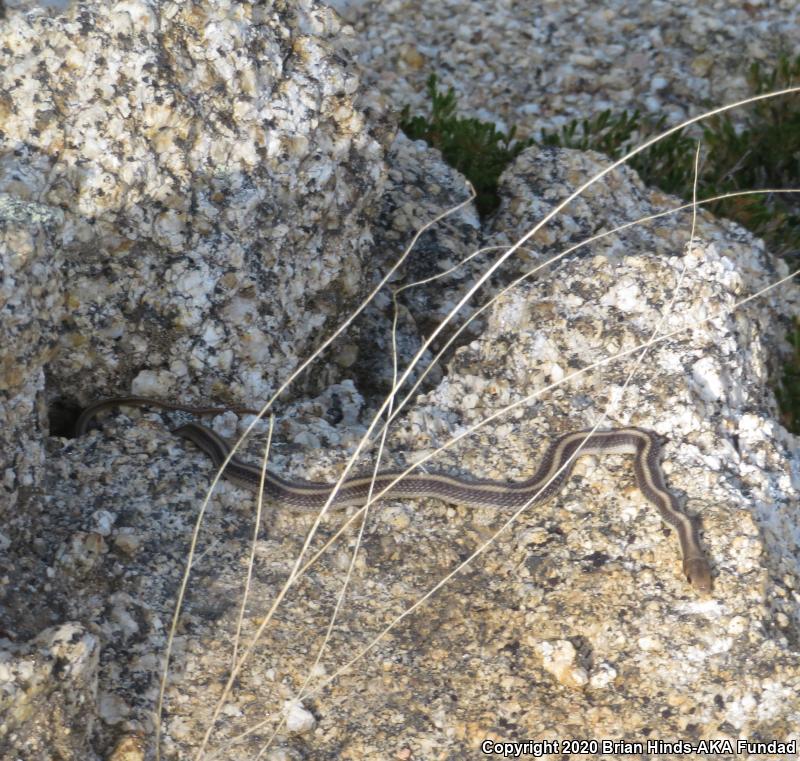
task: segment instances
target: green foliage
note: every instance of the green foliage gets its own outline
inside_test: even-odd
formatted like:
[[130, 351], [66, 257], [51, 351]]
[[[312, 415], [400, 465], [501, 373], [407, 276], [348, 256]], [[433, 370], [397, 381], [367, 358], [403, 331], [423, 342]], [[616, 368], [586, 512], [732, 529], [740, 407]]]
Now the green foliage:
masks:
[[[498, 207], [497, 185], [500, 174], [521, 151], [533, 144], [597, 150], [617, 160], [635, 146], [666, 129], [666, 117], [651, 120], [638, 112], [613, 114], [609, 109], [589, 119], [571, 121], [556, 132], [542, 131], [540, 140], [515, 141], [516, 127], [511, 128], [507, 136], [491, 124], [458, 116], [454, 90], [438, 93], [435, 74], [426, 83], [431, 102], [430, 116], [411, 116], [408, 105], [403, 109], [400, 126], [411, 139], [422, 139], [441, 150], [446, 161], [470, 179], [478, 194], [477, 207], [484, 218]], [[729, 111], [702, 124], [702, 160], [697, 179], [698, 199], [741, 190], [800, 187], [800, 97], [793, 95], [752, 103], [744, 117], [734, 121]], [[772, 252], [788, 259], [794, 268], [800, 261], [800, 200], [797, 196], [773, 194], [727, 199], [708, 208], [717, 215], [730, 217], [764, 239]], [[681, 129], [629, 160], [645, 183], [688, 200], [693, 198], [695, 139]], [[754, 96], [800, 84], [800, 59], [781, 55], [773, 69], [765, 70], [756, 62], [749, 67], [747, 79]], [[796, 353], [785, 368], [778, 393], [787, 427], [800, 434], [800, 321], [791, 337]]]
[[[637, 109], [631, 115], [626, 111], [614, 115], [609, 109], [590, 119], [572, 120], [557, 131], [542, 130], [540, 144], [585, 150], [594, 150], [605, 154], [616, 161], [645, 139], [667, 129], [665, 115], [657, 120], [645, 120]], [[679, 194], [691, 180], [693, 173], [693, 158], [694, 141], [682, 132], [678, 131], [661, 140], [645, 151], [632, 158], [629, 163], [640, 175], [646, 184], [658, 186], [666, 192]]]
[[521, 142], [515, 141], [515, 128], [511, 129], [508, 135], [496, 129], [494, 125], [472, 118], [461, 118], [456, 115], [456, 96], [451, 87], [446, 94], [437, 91], [437, 77], [433, 74], [427, 79], [427, 88], [431, 103], [430, 116], [410, 116], [410, 108], [406, 105], [401, 114], [400, 127], [412, 140], [423, 139], [430, 145], [440, 150], [446, 162], [467, 177], [477, 192], [476, 204], [479, 212], [484, 218], [499, 206], [497, 188], [499, 176], [506, 167], [531, 141]]
[[638, 110], [631, 115], [624, 112], [614, 116], [610, 110], [605, 110], [593, 118], [580, 120], [573, 119], [558, 132], [548, 132], [542, 129], [540, 144], [548, 146], [557, 146], [573, 148], [580, 150], [597, 150], [617, 159], [621, 154], [619, 148], [629, 142], [634, 133], [640, 131], [640, 115]]
[[[728, 112], [716, 117], [704, 127], [703, 142], [707, 151], [706, 164], [702, 176], [705, 195], [761, 188], [797, 188], [800, 180], [800, 99], [794, 95], [757, 102], [751, 106], [742, 125], [736, 129]], [[770, 194], [723, 201], [711, 209], [714, 213], [732, 218], [764, 239], [771, 251], [778, 255], [797, 261], [800, 250], [800, 216], [797, 196]], [[800, 55], [793, 60], [782, 54], [773, 70], [765, 72], [757, 61], [749, 67], [748, 80], [752, 94], [761, 94], [797, 85], [800, 81]]]
[[786, 429], [800, 435], [800, 318], [796, 318], [794, 330], [789, 333], [788, 339], [793, 348], [793, 354], [783, 367], [782, 376], [776, 388], [776, 395], [781, 411], [781, 420]]

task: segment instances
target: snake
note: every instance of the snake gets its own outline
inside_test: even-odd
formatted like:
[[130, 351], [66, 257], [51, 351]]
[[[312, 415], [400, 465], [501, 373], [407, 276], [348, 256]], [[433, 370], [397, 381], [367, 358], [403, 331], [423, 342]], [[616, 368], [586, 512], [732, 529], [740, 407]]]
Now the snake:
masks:
[[[525, 506], [540, 505], [555, 497], [569, 478], [576, 460], [584, 455], [633, 454], [636, 485], [645, 499], [655, 506], [662, 521], [676, 532], [681, 549], [683, 571], [690, 585], [699, 593], [711, 592], [712, 580], [710, 565], [701, 546], [694, 520], [682, 511], [678, 498], [666, 485], [660, 462], [663, 437], [653, 431], [637, 427], [622, 427], [609, 430], [580, 430], [561, 434], [548, 444], [533, 475], [523, 480], [511, 482], [463, 477], [437, 472], [411, 474], [398, 470], [382, 470], [375, 474], [359, 474], [344, 480], [328, 509], [341, 509], [352, 506], [360, 507], [377, 498], [436, 499], [469, 507], [519, 509]], [[174, 434], [190, 441], [208, 456], [218, 470], [228, 460], [222, 475], [228, 480], [258, 494], [263, 470], [231, 454], [232, 448], [228, 441], [201, 423], [190, 422], [173, 429]], [[329, 483], [286, 479], [267, 469], [264, 478], [264, 497], [277, 507], [304, 512], [319, 512], [329, 500], [333, 485]], [[74, 429], [76, 437], [86, 433], [90, 422], [100, 411], [117, 406], [152, 407], [201, 415], [232, 411], [242, 414], [260, 414], [258, 410], [232, 406], [197, 406], [139, 396], [103, 398], [88, 405], [79, 416]]]

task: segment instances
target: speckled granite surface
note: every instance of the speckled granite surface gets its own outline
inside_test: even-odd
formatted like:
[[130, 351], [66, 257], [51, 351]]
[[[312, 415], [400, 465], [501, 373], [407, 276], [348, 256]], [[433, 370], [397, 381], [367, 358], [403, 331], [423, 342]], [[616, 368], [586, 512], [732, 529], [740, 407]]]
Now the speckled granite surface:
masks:
[[[32, 452], [48, 456], [23, 506], [2, 528], [1, 751], [15, 758], [152, 759], [160, 664], [191, 535], [209, 478], [209, 463], [156, 415], [125, 412], [77, 440], [46, 439], [38, 427], [46, 371], [50, 392], [87, 397], [111, 388], [156, 393], [189, 390], [253, 403], [282, 379], [322, 326], [331, 326], [395, 259], [418, 227], [466, 196], [461, 180], [427, 148], [392, 135], [387, 105], [407, 101], [434, 61], [464, 78], [455, 81], [473, 112], [517, 122], [526, 114], [554, 120], [612, 103], [694, 113], [702, 99], [737, 97], [736, 57], [795, 40], [794, 7], [754, 2], [732, 10], [710, 3], [605, 6], [542, 4], [534, 16], [519, 3], [337, 3], [361, 35], [351, 39], [333, 16], [309, 0], [258, 5], [219, 2], [87, 4], [66, 19], [34, 13], [3, 25], [5, 68], [4, 124], [0, 187], [19, 202], [58, 205], [68, 220], [41, 250], [72, 319], [58, 333], [71, 349], [43, 369], [33, 341], [15, 398], [1, 401]], [[799, 312], [799, 288], [786, 287], [730, 313], [737, 301], [786, 273], [746, 231], [700, 212], [694, 245], [687, 247], [692, 218], [686, 212], [600, 239], [513, 289], [483, 313], [397, 418], [386, 443], [386, 464], [413, 463], [512, 403], [527, 400], [435, 457], [429, 467], [498, 479], [524, 478], [550, 435], [592, 424], [611, 405], [608, 425], [636, 424], [666, 435], [665, 476], [699, 522], [714, 576], [713, 594], [699, 597], [682, 578], [677, 543], [635, 488], [626, 458], [582, 459], [560, 498], [522, 516], [426, 603], [398, 623], [365, 657], [298, 705], [290, 702], [304, 685], [324, 684], [398, 616], [493, 537], [509, 516], [431, 501], [386, 501], [370, 510], [346, 599], [318, 667], [313, 665], [348, 567], [355, 528], [291, 589], [222, 707], [209, 744], [225, 759], [256, 758], [281, 717], [287, 721], [262, 759], [481, 759], [483, 741], [800, 740], [798, 441], [779, 426], [768, 380], [776, 365], [785, 318]], [[254, 514], [252, 495], [224, 481], [209, 505], [174, 646], [163, 714], [163, 758], [194, 758], [229, 671]], [[322, 390], [285, 401], [276, 420], [272, 464], [287, 477], [331, 481], [369, 423], [376, 389], [387, 382], [391, 299], [384, 293], [360, 330], [314, 378]], [[502, 179], [500, 213], [483, 227], [469, 206], [423, 238], [405, 276], [417, 280], [449, 267], [481, 245], [507, 245], [602, 165], [599, 155], [549, 150], [522, 154]], [[563, 248], [635, 217], [667, 210], [677, 203], [622, 170], [607, 176], [499, 270], [486, 287], [494, 291]], [[285, 581], [314, 518], [266, 507], [241, 629], [245, 646]], [[407, 360], [497, 250], [402, 302], [399, 354]], [[623, 393], [634, 350], [659, 330], [685, 330], [653, 346]], [[312, 549], [334, 534], [345, 515], [324, 517]], [[232, 439], [243, 423], [230, 414], [215, 419], [215, 430]], [[4, 263], [25, 250], [10, 237], [1, 250]], [[258, 463], [265, 425], [243, 456]], [[40, 282], [22, 265], [26, 294]], [[20, 319], [3, 301], [3, 326]], [[251, 72], [262, 85], [244, 97]]]

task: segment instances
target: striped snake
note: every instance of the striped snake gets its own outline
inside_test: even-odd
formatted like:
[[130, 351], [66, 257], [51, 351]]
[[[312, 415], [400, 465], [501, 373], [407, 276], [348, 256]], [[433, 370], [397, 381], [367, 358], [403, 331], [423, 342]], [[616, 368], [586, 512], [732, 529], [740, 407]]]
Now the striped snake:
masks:
[[[366, 504], [371, 489], [374, 497], [411, 498], [433, 497], [452, 503], [475, 507], [520, 508], [526, 504], [542, 504], [555, 496], [570, 476], [575, 460], [580, 456], [611, 453], [635, 454], [634, 469], [637, 486], [648, 501], [655, 505], [662, 520], [677, 532], [683, 557], [683, 570], [689, 582], [698, 592], [707, 593], [711, 591], [711, 574], [709, 565], [701, 548], [693, 521], [681, 511], [677, 498], [666, 486], [660, 464], [660, 437], [652, 431], [634, 427], [603, 431], [576, 431], [561, 435], [549, 444], [534, 475], [522, 481], [509, 483], [490, 480], [466, 479], [441, 473], [427, 473], [401, 476], [403, 471], [380, 471], [374, 479], [369, 475], [358, 475], [345, 480], [331, 505], [335, 509]], [[265, 478], [265, 497], [278, 506], [308, 512], [318, 512], [328, 500], [332, 484], [303, 481], [288, 481], [267, 470]], [[213, 414], [230, 410], [241, 413], [258, 414], [258, 410], [241, 407], [192, 406], [135, 396], [101, 399], [85, 408], [75, 424], [75, 436], [83, 435], [93, 417], [102, 410], [122, 405], [148, 406], [200, 414]], [[232, 448], [227, 441], [205, 426], [192, 422], [174, 429], [174, 433], [191, 441], [209, 456], [217, 468], [221, 467]], [[233, 456], [226, 466], [223, 475], [227, 479], [252, 491], [258, 491], [262, 470]]]

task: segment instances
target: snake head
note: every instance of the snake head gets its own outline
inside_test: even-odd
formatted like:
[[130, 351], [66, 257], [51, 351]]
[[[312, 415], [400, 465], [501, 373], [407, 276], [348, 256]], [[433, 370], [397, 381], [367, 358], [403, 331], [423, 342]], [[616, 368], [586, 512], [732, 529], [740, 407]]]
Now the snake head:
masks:
[[683, 570], [689, 582], [696, 591], [705, 594], [710, 593], [712, 588], [711, 570], [707, 561], [701, 557], [690, 557], [685, 560], [683, 564]]

